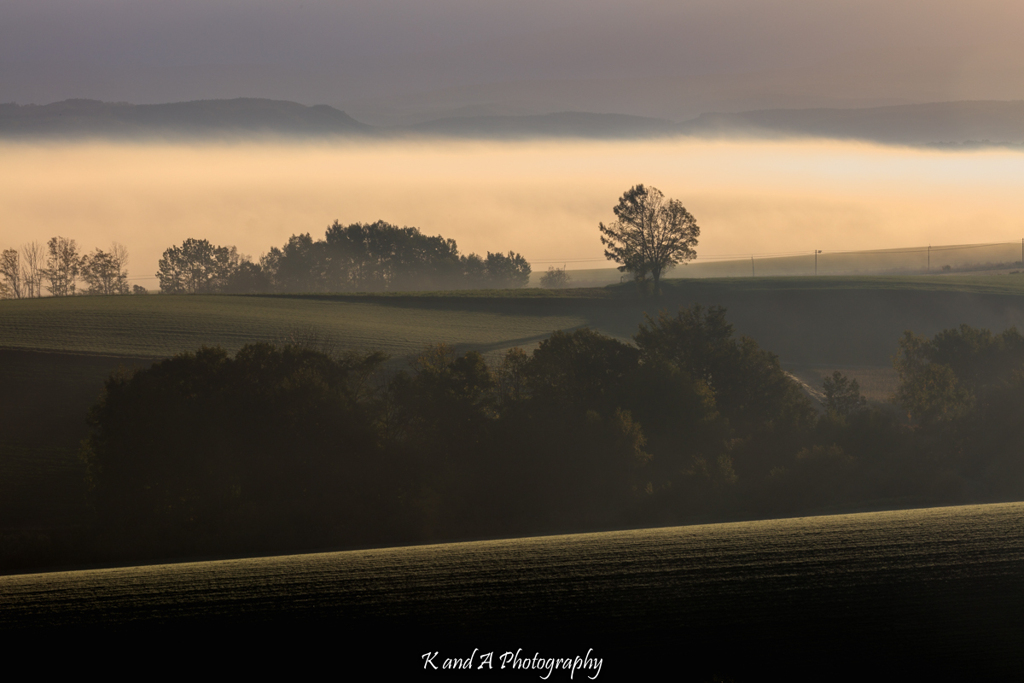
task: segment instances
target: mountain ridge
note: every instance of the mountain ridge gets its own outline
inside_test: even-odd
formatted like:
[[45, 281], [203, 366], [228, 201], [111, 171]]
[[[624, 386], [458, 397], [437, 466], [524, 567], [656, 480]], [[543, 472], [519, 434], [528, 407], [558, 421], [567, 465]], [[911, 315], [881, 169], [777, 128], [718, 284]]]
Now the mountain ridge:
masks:
[[734, 113], [705, 113], [680, 125], [680, 133], [694, 135], [734, 135], [740, 132], [752, 135], [775, 135], [867, 140], [889, 144], [933, 145], [956, 144], [979, 144], [1014, 145], [1024, 144], [1024, 101], [963, 100], [953, 101], [857, 108], [765, 109]]
[[69, 137], [92, 136], [106, 137], [181, 136], [206, 136], [220, 134], [328, 135], [332, 134], [363, 135], [372, 134], [376, 128], [357, 121], [346, 113], [326, 105], [308, 106], [289, 101], [258, 98], [236, 98], [219, 100], [199, 100], [158, 104], [112, 103], [89, 99], [74, 99], [43, 105], [0, 104], [0, 137]]
[[684, 122], [627, 114], [572, 111], [525, 115], [490, 115], [446, 117], [401, 127], [383, 127], [366, 124], [333, 107], [259, 98], [238, 98], [150, 104], [113, 103], [89, 99], [72, 99], [44, 105], [0, 104], [0, 138], [132, 138], [161, 137], [180, 138], [277, 136], [294, 137], [383, 137], [428, 136], [480, 139], [561, 138], [605, 139], [679, 137], [804, 137], [853, 140], [920, 146], [1024, 146], [1024, 101], [971, 100], [860, 108], [767, 109], [739, 112], [707, 112]]

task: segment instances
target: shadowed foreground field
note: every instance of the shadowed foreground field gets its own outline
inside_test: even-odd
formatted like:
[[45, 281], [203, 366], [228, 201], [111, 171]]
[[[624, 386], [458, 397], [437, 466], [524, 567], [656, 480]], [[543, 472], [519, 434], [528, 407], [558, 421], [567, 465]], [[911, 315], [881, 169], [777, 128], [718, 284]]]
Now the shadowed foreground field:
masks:
[[[764, 673], [782, 673], [786, 680], [840, 680], [853, 671], [876, 680], [924, 680], [929, 672], [1008, 677], [1024, 672], [1020, 635], [1024, 626], [1024, 503], [887, 512], [237, 560], [0, 577], [0, 630], [21, 632], [111, 629], [143, 633], [189, 632], [198, 627], [217, 627], [273, 639], [317, 631], [348, 635], [332, 650], [341, 658], [386, 641], [390, 670], [402, 676], [423, 673], [422, 653], [438, 651], [440, 660], [489, 651], [522, 651], [525, 657], [594, 656], [604, 658], [599, 680], [619, 680], [638, 672], [684, 680], [763, 680]], [[568, 680], [567, 672], [556, 673], [548, 680]]]

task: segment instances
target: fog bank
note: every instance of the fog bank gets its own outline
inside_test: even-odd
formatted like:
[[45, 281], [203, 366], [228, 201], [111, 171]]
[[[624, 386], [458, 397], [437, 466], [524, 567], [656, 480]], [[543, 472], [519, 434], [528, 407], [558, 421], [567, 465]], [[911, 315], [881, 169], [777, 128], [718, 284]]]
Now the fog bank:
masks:
[[122, 242], [132, 255], [129, 270], [132, 281], [152, 288], [161, 251], [191, 236], [233, 246], [255, 258], [299, 232], [321, 237], [329, 223], [383, 220], [456, 239], [462, 252], [520, 251], [539, 272], [552, 263], [580, 269], [606, 266], [596, 224], [613, 220], [612, 208], [623, 190], [642, 182], [682, 201], [701, 226], [698, 256], [734, 256], [1019, 240], [1024, 232], [1019, 212], [1019, 179], [1024, 171], [1024, 153], [1002, 150], [950, 152], [820, 141], [701, 141], [683, 138], [651, 141], [493, 142], [412, 141], [313, 143], [276, 142], [196, 145], [82, 143], [0, 144], [0, 249], [59, 235], [77, 240], [82, 252]]

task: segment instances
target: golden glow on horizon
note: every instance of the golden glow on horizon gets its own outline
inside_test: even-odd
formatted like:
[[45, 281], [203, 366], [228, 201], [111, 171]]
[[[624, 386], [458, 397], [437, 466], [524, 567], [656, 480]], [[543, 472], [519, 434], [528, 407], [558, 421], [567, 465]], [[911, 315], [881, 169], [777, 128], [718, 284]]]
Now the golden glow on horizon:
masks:
[[[329, 223], [383, 220], [456, 239], [463, 253], [516, 250], [543, 271], [545, 260], [602, 259], [596, 223], [613, 220], [611, 209], [622, 192], [637, 182], [652, 185], [684, 203], [702, 226], [699, 255], [892, 248], [918, 245], [1019, 240], [1024, 234], [1018, 179], [1024, 177], [1024, 153], [1006, 150], [948, 152], [826, 141], [681, 140], [516, 142], [414, 141], [306, 143], [170, 144], [53, 143], [0, 145], [0, 249], [59, 235], [75, 239], [84, 252], [119, 241], [129, 249], [131, 278], [152, 277], [162, 250], [188, 237], [205, 238], [256, 257], [298, 232], [320, 237]], [[612, 264], [598, 260], [575, 267], [604, 267]]]

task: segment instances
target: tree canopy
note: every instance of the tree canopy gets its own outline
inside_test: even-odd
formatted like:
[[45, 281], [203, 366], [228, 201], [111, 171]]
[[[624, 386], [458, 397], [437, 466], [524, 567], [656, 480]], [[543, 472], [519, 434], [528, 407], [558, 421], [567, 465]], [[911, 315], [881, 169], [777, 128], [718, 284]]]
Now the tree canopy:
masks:
[[455, 241], [438, 236], [426, 236], [415, 227], [399, 227], [382, 221], [344, 225], [336, 221], [327, 230], [323, 239], [317, 240], [308, 233], [292, 235], [282, 247], [273, 247], [256, 263], [238, 254], [234, 247], [215, 246], [204, 240], [190, 239], [165, 251], [157, 275], [164, 293], [216, 293], [390, 291], [436, 290], [478, 288], [519, 288], [529, 284], [531, 267], [523, 256], [510, 250], [507, 254], [487, 252], [486, 259], [474, 254], [460, 255]]
[[531, 353], [513, 348], [493, 370], [478, 352], [461, 353], [442, 345], [429, 348], [405, 369], [384, 370], [382, 355], [330, 355], [304, 345], [243, 347], [233, 358], [220, 348], [182, 354], [129, 375], [113, 376], [91, 416], [92, 432], [85, 445], [99, 516], [107, 532], [140, 543], [164, 543], [197, 549], [213, 541], [246, 544], [248, 534], [287, 543], [319, 537], [351, 540], [365, 534], [412, 540], [448, 535], [494, 533], [622, 523], [655, 490], [676, 487], [662, 499], [682, 503], [688, 483], [716, 478], [728, 486], [737, 474], [761, 477], [805, 445], [813, 410], [795, 383], [780, 370], [776, 359], [747, 339], [735, 340], [721, 310], [694, 308], [646, 322], [632, 345], [585, 328], [555, 332]]
[[81, 270], [82, 260], [75, 240], [62, 237], [54, 237], [47, 242], [48, 254], [46, 264], [45, 275], [50, 282], [49, 289], [53, 296], [71, 296], [75, 294], [76, 288], [76, 282]]
[[344, 225], [336, 221], [327, 229], [323, 240], [314, 240], [309, 233], [292, 236], [283, 248], [273, 248], [260, 262], [277, 291], [292, 292], [371, 291], [397, 291], [478, 288], [519, 288], [529, 283], [531, 265], [519, 254], [510, 251], [506, 254], [488, 252], [485, 259], [475, 254], [460, 255], [455, 239], [425, 235], [416, 227], [400, 227], [381, 221]]
[[81, 276], [89, 285], [89, 293], [106, 295], [117, 294], [127, 294], [129, 290], [126, 267], [128, 260], [127, 250], [121, 244], [113, 243], [111, 251], [107, 252], [97, 248], [92, 254], [85, 255], [81, 261]]
[[156, 275], [159, 279], [161, 291], [165, 293], [212, 293], [220, 291], [226, 284], [230, 275], [240, 260], [234, 247], [214, 246], [208, 240], [188, 238], [179, 246], [173, 246], [165, 250], [158, 264], [159, 269]]
[[816, 411], [806, 393], [771, 353], [733, 331], [722, 308], [696, 306], [647, 318], [630, 343], [585, 328], [555, 332], [530, 353], [514, 347], [495, 367], [480, 353], [433, 345], [402, 369], [379, 355], [342, 355], [312, 332], [283, 347], [246, 345], [233, 357], [221, 349], [204, 349], [113, 377], [92, 413], [84, 453], [93, 485], [98, 537], [129, 554], [157, 556], [215, 550], [252, 552], [562, 532], [820, 512], [882, 500], [945, 504], [1019, 498], [1024, 488], [1024, 463], [1018, 453], [1024, 438], [1024, 339], [1013, 329], [997, 334], [964, 326], [926, 339], [909, 334], [899, 343], [897, 400], [910, 416], [862, 400], [857, 383], [835, 372], [824, 383], [827, 411]]
[[564, 266], [561, 269], [554, 266], [550, 266], [545, 274], [541, 278], [540, 283], [542, 287], [550, 289], [566, 288], [573, 279], [567, 272]]
[[[72, 296], [78, 294], [105, 295], [129, 293], [127, 266], [129, 258], [127, 248], [115, 242], [108, 251], [97, 249], [91, 254], [81, 255], [76, 240], [57, 236], [50, 239], [44, 248], [39, 242], [31, 242], [23, 245], [20, 252], [15, 249], [6, 249], [0, 252], [0, 298], [29, 298], [42, 296], [44, 280], [49, 282], [47, 288], [52, 296]], [[88, 289], [84, 291], [78, 287], [80, 278], [88, 285]]]
[[856, 379], [851, 380], [839, 371], [834, 371], [830, 377], [826, 377], [823, 382], [823, 391], [825, 398], [824, 405], [827, 411], [838, 416], [848, 417], [865, 408], [867, 404], [866, 398], [861, 395], [859, 384]]
[[619, 263], [619, 271], [632, 273], [638, 281], [645, 281], [648, 274], [652, 277], [654, 292], [658, 291], [660, 279], [665, 269], [696, 258], [695, 248], [700, 231], [693, 216], [675, 199], [666, 200], [662, 192], [654, 188], [637, 185], [624, 192], [613, 210], [617, 220], [609, 225], [600, 222], [599, 228], [606, 258]]

